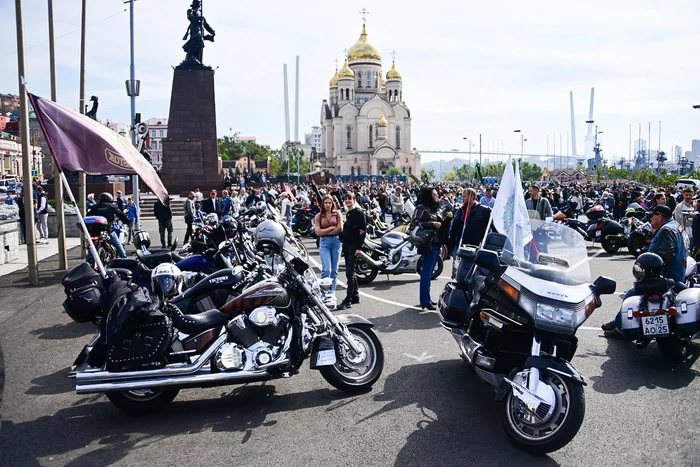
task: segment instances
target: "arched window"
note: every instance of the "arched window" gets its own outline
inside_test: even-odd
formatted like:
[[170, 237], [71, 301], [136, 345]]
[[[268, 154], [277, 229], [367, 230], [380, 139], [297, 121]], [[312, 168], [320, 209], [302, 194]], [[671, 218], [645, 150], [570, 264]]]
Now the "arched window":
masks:
[[367, 71], [366, 76], [366, 83], [368, 88], [372, 87], [372, 76], [370, 71]]
[[412, 167], [409, 166], [409, 174], [412, 174]]
[[351, 125], [346, 125], [346, 131], [347, 145], [346, 149], [351, 149], [351, 144], [352, 130]]
[[360, 104], [361, 100], [361, 99], [358, 95], [355, 100], [356, 100], [356, 104]]
[[348, 89], [346, 89], [346, 100], [349, 100], [350, 98], [350, 90]]
[[397, 126], [395, 131], [396, 133], [396, 142], [395, 147], [398, 149], [400, 149], [400, 136], [401, 136], [400, 132], [400, 128], [401, 127]]
[[373, 147], [373, 126], [371, 123], [368, 128], [369, 139], [369, 143], [368, 147], [371, 148]]
[[355, 176], [355, 167], [351, 167], [351, 176]]
[[362, 88], [362, 71], [358, 71], [358, 88]]
[[379, 73], [375, 71], [374, 74], [374, 86], [375, 88], [379, 88], [378, 74]]
[[357, 175], [361, 175], [361, 168], [359, 165], [357, 168]]
[[375, 135], [375, 139], [379, 138], [378, 137], [378, 123], [375, 123], [374, 125]]

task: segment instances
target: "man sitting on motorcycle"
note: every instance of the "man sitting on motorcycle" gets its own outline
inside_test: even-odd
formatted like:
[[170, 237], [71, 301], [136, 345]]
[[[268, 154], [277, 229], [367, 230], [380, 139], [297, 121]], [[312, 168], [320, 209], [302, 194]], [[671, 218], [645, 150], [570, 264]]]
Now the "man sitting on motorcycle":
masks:
[[[651, 223], [653, 235], [648, 251], [659, 255], [664, 262], [664, 277], [672, 279], [677, 283], [681, 283], [685, 280], [686, 260], [687, 254], [685, 242], [679, 229], [679, 225], [673, 218], [673, 211], [665, 205], [656, 205], [651, 211]], [[606, 337], [621, 337], [619, 315], [614, 320], [601, 326]], [[631, 288], [622, 300], [636, 294], [635, 288]]]
[[115, 216], [121, 220], [125, 225], [129, 225], [130, 221], [126, 215], [114, 205], [114, 201], [112, 195], [106, 192], [100, 195], [99, 202], [89, 209], [86, 214], [88, 216], [101, 216], [107, 219], [109, 225], [109, 229], [111, 241], [115, 248], [119, 257], [122, 258], [126, 258], [126, 253], [117, 235], [114, 231], [113, 226]]

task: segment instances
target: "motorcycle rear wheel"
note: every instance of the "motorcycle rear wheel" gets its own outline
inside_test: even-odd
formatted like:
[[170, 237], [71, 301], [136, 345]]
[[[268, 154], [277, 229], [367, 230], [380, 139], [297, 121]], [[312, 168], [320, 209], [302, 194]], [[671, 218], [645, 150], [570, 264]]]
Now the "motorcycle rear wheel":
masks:
[[[431, 280], [437, 279], [443, 271], [444, 267], [444, 262], [442, 257], [438, 256], [436, 263], [431, 276]], [[422, 258], [420, 258], [417, 264], [417, 273], [421, 275], [422, 267]]]
[[518, 448], [534, 454], [541, 455], [561, 449], [573, 439], [582, 425], [585, 413], [585, 399], [583, 386], [566, 377], [541, 369], [540, 384], [547, 384], [554, 390], [555, 402], [554, 413], [541, 423], [529, 423], [520, 416], [519, 402], [511, 392], [506, 400], [505, 409], [502, 420], [504, 428], [511, 440]]
[[628, 240], [628, 249], [629, 253], [633, 255], [634, 257], [638, 257], [642, 252], [642, 250], [646, 243], [645, 238], [641, 235], [631, 234]]
[[155, 391], [146, 389], [148, 390], [113, 392], [106, 393], [107, 398], [116, 406], [125, 412], [136, 415], [155, 413], [173, 401], [180, 391], [175, 389]]
[[657, 344], [663, 356], [671, 363], [681, 363], [688, 357], [688, 347], [689, 343], [674, 337], [665, 338], [657, 339]]
[[378, 268], [372, 266], [360, 258], [357, 258], [355, 265], [355, 275], [357, 279], [358, 284], [365, 285], [369, 284], [374, 281], [378, 274]]
[[334, 365], [321, 367], [320, 372], [324, 379], [335, 388], [348, 393], [359, 393], [368, 391], [379, 378], [383, 370], [384, 360], [383, 349], [381, 343], [371, 327], [365, 324], [351, 324], [346, 326], [365, 352], [365, 357], [355, 359], [351, 350], [342, 349], [336, 344], [336, 356], [337, 360]]
[[601, 242], [601, 246], [606, 252], [610, 254], [614, 254], [619, 251], [620, 247], [620, 245], [619, 245], [613, 241], [611, 241], [608, 237], [604, 237]]

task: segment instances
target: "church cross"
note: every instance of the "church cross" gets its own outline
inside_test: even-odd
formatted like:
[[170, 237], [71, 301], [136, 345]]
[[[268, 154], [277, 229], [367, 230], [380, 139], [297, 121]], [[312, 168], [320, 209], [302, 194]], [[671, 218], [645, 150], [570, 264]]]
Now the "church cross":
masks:
[[396, 54], [397, 54], [395, 50], [394, 49], [391, 53], [393, 60], [395, 61]]
[[362, 15], [363, 23], [363, 24], [366, 23], [366, 15], [370, 13], [364, 8], [363, 8], [360, 13]]
[[335, 58], [334, 63], [335, 61], [336, 71], [338, 67], [338, 59], [336, 59]]
[[344, 50], [343, 48], [344, 56], [347, 57], [348, 50], [346, 47]]

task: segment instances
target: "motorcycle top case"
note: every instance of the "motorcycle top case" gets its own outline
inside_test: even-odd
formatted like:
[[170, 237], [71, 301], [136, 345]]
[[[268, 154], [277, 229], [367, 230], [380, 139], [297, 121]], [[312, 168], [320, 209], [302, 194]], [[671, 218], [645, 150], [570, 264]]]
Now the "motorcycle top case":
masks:
[[595, 206], [590, 209], [585, 213], [586, 217], [590, 220], [598, 220], [604, 217], [606, 217], [607, 213], [604, 207], [599, 205]]
[[63, 279], [62, 283], [65, 289], [66, 299], [63, 304], [64, 309], [69, 316], [75, 321], [79, 323], [94, 321], [100, 318], [102, 311], [102, 293], [104, 292], [102, 278], [88, 263], [82, 263], [69, 271]]
[[697, 332], [700, 327], [700, 288], [688, 288], [677, 294], [675, 301], [675, 305], [677, 312], [675, 317], [677, 326], [681, 332], [690, 334]]
[[92, 237], [97, 237], [103, 232], [109, 232], [109, 224], [106, 218], [101, 216], [85, 216], [84, 221], [88, 231]]

